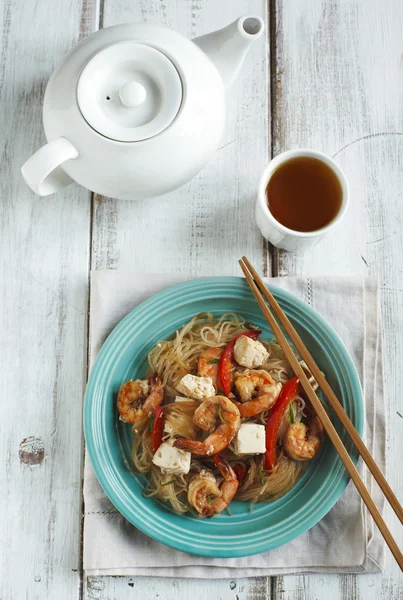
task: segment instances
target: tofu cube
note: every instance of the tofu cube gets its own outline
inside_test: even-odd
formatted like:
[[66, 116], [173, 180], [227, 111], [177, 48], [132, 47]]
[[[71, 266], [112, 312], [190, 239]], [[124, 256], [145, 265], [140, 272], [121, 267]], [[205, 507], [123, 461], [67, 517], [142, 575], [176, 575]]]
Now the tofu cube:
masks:
[[242, 423], [233, 444], [235, 454], [240, 456], [252, 454], [260, 454], [265, 453], [266, 449], [265, 436], [265, 429], [264, 425], [249, 423]]
[[162, 443], [154, 455], [152, 461], [155, 465], [159, 467], [163, 473], [180, 474], [186, 474], [190, 471], [191, 457], [191, 453], [186, 451], [181, 450], [173, 446], [173, 440], [171, 440]]
[[215, 396], [215, 390], [212, 378], [210, 377], [200, 377], [189, 374], [186, 374], [181, 380], [176, 388], [178, 392], [182, 393], [190, 398], [201, 401], [207, 398]]
[[269, 358], [269, 354], [263, 344], [257, 340], [254, 340], [246, 336], [241, 336], [236, 342], [234, 348], [234, 358], [239, 365], [252, 369], [260, 367]]

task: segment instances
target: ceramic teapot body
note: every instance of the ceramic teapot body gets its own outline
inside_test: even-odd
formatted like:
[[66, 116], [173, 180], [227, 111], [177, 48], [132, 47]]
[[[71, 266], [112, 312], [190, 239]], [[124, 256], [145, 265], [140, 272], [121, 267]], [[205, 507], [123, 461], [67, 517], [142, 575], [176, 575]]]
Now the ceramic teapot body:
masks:
[[[223, 30], [204, 36], [193, 42], [173, 31], [153, 25], [126, 24], [106, 28], [86, 38], [71, 51], [51, 76], [45, 93], [43, 113], [44, 128], [48, 143], [30, 158], [21, 169], [24, 179], [37, 194], [48, 195], [75, 181], [98, 194], [123, 199], [136, 199], [157, 196], [179, 187], [200, 171], [218, 145], [225, 123], [225, 87], [236, 74], [251, 42], [262, 32], [263, 24], [260, 18], [243, 18]], [[257, 34], [243, 32], [239, 22], [252, 19]]]

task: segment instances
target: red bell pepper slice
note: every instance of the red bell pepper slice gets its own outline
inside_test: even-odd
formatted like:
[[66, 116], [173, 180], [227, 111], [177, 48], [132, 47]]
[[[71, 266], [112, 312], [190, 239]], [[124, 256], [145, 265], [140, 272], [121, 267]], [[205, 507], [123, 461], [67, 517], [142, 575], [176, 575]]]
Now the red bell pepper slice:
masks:
[[232, 467], [235, 473], [240, 486], [241, 486], [243, 481], [246, 474], [246, 467], [241, 465], [235, 465]]
[[163, 415], [163, 407], [157, 407], [154, 412], [154, 418], [152, 428], [152, 433], [151, 435], [152, 447], [154, 455], [162, 443], [164, 422]]
[[244, 332], [237, 336], [228, 344], [220, 358], [219, 369], [219, 376], [222, 388], [226, 396], [229, 396], [231, 389], [231, 375], [233, 367], [233, 352], [236, 341], [242, 336], [246, 336], [256, 340], [262, 332], [258, 330], [250, 330], [245, 332]]
[[277, 461], [277, 452], [276, 450], [277, 438], [283, 417], [290, 404], [297, 394], [298, 391], [299, 379], [295, 377], [284, 384], [279, 397], [276, 402], [272, 410], [266, 425], [266, 452], [265, 456], [266, 462], [266, 466], [269, 471], [273, 470]]

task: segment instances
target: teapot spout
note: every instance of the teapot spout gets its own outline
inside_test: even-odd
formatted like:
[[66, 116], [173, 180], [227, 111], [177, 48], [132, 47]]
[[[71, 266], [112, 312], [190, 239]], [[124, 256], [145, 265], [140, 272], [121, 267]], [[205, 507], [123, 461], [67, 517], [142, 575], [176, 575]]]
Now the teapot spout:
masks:
[[264, 22], [262, 18], [257, 16], [243, 16], [224, 28], [210, 33], [194, 39], [193, 42], [201, 48], [215, 65], [221, 76], [225, 87], [230, 87], [233, 83], [238, 75], [251, 44], [261, 36], [264, 30]]

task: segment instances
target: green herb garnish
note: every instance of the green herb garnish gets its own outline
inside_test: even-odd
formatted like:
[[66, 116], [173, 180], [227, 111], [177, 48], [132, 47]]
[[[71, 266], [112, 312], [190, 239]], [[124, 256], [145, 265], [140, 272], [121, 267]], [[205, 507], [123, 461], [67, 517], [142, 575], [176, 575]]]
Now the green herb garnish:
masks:
[[228, 515], [231, 516], [232, 516], [232, 514], [229, 508], [227, 506], [226, 509], [225, 509]]
[[263, 487], [264, 483], [263, 476], [262, 472], [261, 467], [258, 467], [257, 471], [258, 473], [260, 483]]
[[153, 412], [150, 416], [150, 420], [149, 425], [151, 431], [153, 428], [154, 419], [154, 415]]
[[163, 483], [161, 483], [161, 487], [164, 487], [168, 485], [172, 484], [176, 482], [176, 480], [170, 480], [170, 481]]
[[220, 359], [216, 358], [214, 359], [210, 359], [212, 360], [207, 361], [207, 364], [218, 364], [220, 361]]
[[292, 406], [292, 404], [290, 404], [289, 409], [289, 419], [291, 424], [294, 424], [294, 412]]
[[221, 408], [220, 404], [218, 403], [215, 405], [217, 406], [218, 416], [220, 420], [222, 423], [226, 423], [225, 419], [222, 417]]
[[213, 500], [213, 496], [209, 494], [209, 495], [206, 496], [207, 501], [211, 507]]

